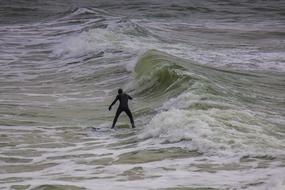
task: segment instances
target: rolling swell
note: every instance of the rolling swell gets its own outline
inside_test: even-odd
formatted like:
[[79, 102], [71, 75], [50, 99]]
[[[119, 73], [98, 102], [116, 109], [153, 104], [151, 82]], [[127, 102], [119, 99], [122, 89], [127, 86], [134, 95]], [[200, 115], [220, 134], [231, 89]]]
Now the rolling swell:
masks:
[[156, 50], [149, 50], [141, 57], [135, 67], [136, 79], [137, 84], [136, 93], [141, 94], [139, 93], [147, 94], [151, 96], [160, 94], [160, 95], [171, 92], [181, 93], [181, 92], [189, 87], [192, 77], [188, 74], [186, 69], [169, 58], [169, 55], [163, 53]]
[[[6, 1], [1, 1], [0, 4], [0, 10], [1, 14], [0, 18], [0, 24], [16, 24], [31, 23], [35, 22], [48, 20], [58, 18], [66, 14], [71, 11], [72, 11], [73, 8], [71, 6], [67, 6], [65, 1], [60, 1], [56, 2], [52, 1], [38, 1], [31, 3], [30, 1], [18, 0], [13, 0], [8, 2]], [[57, 5], [59, 6], [54, 6]]]
[[[229, 103], [238, 107], [241, 107], [253, 109], [262, 109], [266, 110], [267, 104], [271, 104], [278, 109], [274, 110], [278, 112], [280, 111], [275, 105], [277, 100], [281, 105], [284, 98], [282, 94], [284, 85], [282, 85], [283, 82], [282, 73], [276, 73], [257, 71], [251, 71], [228, 69], [202, 65], [194, 61], [180, 58], [164, 52], [152, 49], [145, 52], [138, 61], [134, 69], [136, 81], [135, 82], [136, 93], [141, 94], [150, 94], [155, 95], [156, 93], [161, 95], [167, 93], [174, 93], [167, 98], [178, 95], [184, 92], [194, 92], [199, 95], [215, 101], [221, 101], [225, 103]], [[254, 90], [250, 89], [253, 86], [257, 88]], [[273, 92], [276, 98], [271, 97]], [[259, 99], [255, 99], [258, 95]]]
[[242, 72], [220, 69], [213, 67], [202, 65], [194, 61], [180, 58], [164, 52], [152, 49], [145, 52], [138, 61], [134, 69], [135, 75], [135, 93], [144, 95], [155, 96], [166, 96], [169, 98], [187, 91], [195, 92], [202, 96], [208, 96], [208, 98], [227, 98], [227, 96], [237, 96], [231, 91], [230, 86], [234, 86], [236, 84], [230, 84], [235, 82], [236, 77], [240, 75], [247, 75], [258, 78], [258, 76], [244, 72]]
[[[274, 79], [265, 73], [229, 70], [200, 65], [190, 60], [182, 59], [160, 51], [154, 50], [148, 50], [139, 59], [134, 69], [136, 78], [134, 89], [134, 93], [139, 97], [143, 97], [143, 101], [150, 101], [152, 108], [157, 110], [148, 123], [139, 138], [157, 140], [161, 143], [176, 143], [182, 141], [188, 141], [188, 148], [193, 149], [205, 154], [215, 155], [220, 154], [235, 156], [256, 155], [260, 155], [261, 151], [266, 155], [270, 155], [275, 156], [283, 153], [278, 150], [283, 148], [282, 140], [277, 137], [278, 132], [282, 127], [282, 123], [275, 123], [265, 117], [264, 112], [267, 111], [267, 106], [274, 103], [277, 99], [270, 99], [270, 95], [266, 93], [274, 83], [275, 87], [281, 80], [277, 74]], [[274, 110], [271, 109], [269, 114], [273, 117], [282, 114], [278, 109]], [[258, 91], [253, 91], [248, 88], [249, 85], [258, 87]], [[259, 83], [264, 80], [269, 84], [260, 86]], [[272, 127], [276, 129], [268, 132], [268, 126]], [[255, 100], [255, 96], [260, 96], [260, 102]], [[256, 133], [263, 139], [255, 139]], [[277, 95], [281, 88], [275, 92]], [[274, 138], [274, 144], [272, 144], [272, 138]], [[267, 99], [267, 102], [261, 101]]]

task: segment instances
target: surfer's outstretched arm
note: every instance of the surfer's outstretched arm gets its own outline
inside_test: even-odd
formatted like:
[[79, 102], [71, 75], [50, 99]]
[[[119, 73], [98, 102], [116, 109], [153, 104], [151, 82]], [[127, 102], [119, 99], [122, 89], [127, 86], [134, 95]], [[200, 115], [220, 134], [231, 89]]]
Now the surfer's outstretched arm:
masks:
[[131, 101], [133, 98], [129, 95], [128, 96], [128, 97]]
[[119, 98], [118, 95], [109, 107], [109, 109], [110, 111], [112, 107], [116, 102]]

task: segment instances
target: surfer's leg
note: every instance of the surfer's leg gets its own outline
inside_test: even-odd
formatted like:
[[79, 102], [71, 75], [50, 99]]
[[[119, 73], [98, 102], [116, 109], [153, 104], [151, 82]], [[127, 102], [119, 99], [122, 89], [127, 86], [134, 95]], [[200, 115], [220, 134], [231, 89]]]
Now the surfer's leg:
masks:
[[114, 128], [118, 118], [122, 111], [119, 107], [116, 112], [116, 114], [113, 121], [112, 128]]
[[132, 128], [135, 128], [133, 117], [131, 111], [128, 109], [125, 110], [125, 111], [129, 118], [132, 125]]

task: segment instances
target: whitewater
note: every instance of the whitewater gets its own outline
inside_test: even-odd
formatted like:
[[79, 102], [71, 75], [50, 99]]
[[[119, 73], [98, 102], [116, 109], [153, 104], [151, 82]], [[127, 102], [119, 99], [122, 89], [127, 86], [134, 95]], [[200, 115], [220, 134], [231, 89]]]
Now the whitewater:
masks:
[[[236, 190], [240, 189], [257, 190], [285, 190], [285, 184], [285, 13], [284, 1], [232, 1], [211, 0], [193, 1], [179, 0], [175, 1], [141, 0], [128, 1], [74, 0], [52, 0], [32, 2], [23, 0], [0, 1], [0, 174], [0, 189], [42, 190], [57, 189], [67, 190], [94, 189], [205, 190]], [[117, 105], [109, 112], [108, 108], [117, 93], [117, 88], [122, 88], [135, 99], [129, 102], [137, 128], [131, 129], [127, 115], [121, 114], [116, 131], [110, 129]]]

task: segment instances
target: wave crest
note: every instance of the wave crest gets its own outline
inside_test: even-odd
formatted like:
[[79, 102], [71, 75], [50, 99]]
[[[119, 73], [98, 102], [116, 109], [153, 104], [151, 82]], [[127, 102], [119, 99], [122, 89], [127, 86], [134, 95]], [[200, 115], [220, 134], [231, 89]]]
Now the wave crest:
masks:
[[135, 67], [136, 79], [136, 86], [138, 87], [136, 91], [137, 94], [152, 95], [157, 94], [157, 95], [175, 91], [175, 94], [181, 93], [182, 91], [188, 89], [189, 85], [194, 84], [190, 81], [193, 79], [189, 72], [182, 66], [178, 64], [178, 59], [176, 63], [174, 58], [167, 54], [156, 50], [148, 50], [139, 60]]

